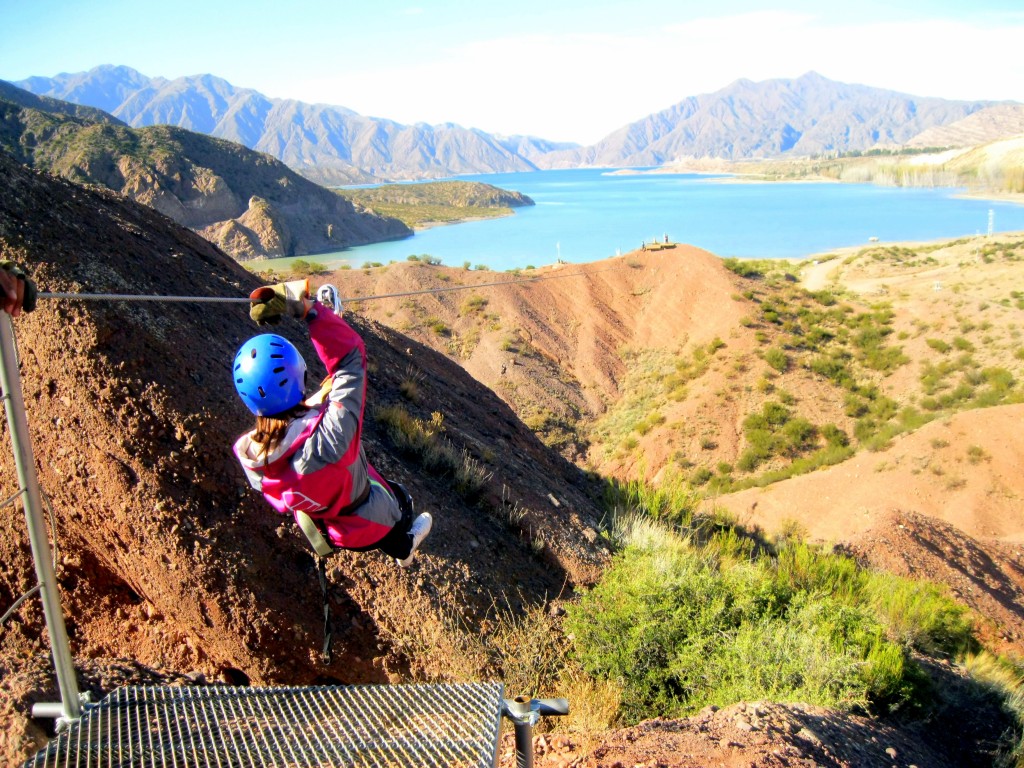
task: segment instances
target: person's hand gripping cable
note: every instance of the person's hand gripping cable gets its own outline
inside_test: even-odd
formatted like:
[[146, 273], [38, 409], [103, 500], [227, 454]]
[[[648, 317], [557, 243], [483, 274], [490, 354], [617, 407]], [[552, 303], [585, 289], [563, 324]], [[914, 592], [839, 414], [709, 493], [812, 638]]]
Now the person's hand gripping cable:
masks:
[[30, 312], [34, 310], [37, 302], [37, 289], [35, 284], [21, 266], [10, 260], [2, 260], [0, 264], [0, 309], [13, 317], [17, 317], [23, 312]]
[[315, 302], [309, 295], [308, 280], [297, 280], [258, 288], [250, 294], [250, 318], [260, 326], [278, 324], [283, 316], [291, 316], [300, 319], [304, 319]]

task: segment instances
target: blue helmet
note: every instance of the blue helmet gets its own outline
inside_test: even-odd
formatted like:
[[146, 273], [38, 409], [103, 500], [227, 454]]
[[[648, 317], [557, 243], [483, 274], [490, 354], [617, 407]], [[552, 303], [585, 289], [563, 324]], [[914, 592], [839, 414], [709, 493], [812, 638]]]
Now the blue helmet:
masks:
[[288, 410], [303, 400], [306, 368], [305, 361], [294, 345], [286, 339], [276, 334], [263, 334], [250, 339], [241, 346], [234, 359], [233, 370], [236, 389], [249, 410], [259, 416], [271, 416]]

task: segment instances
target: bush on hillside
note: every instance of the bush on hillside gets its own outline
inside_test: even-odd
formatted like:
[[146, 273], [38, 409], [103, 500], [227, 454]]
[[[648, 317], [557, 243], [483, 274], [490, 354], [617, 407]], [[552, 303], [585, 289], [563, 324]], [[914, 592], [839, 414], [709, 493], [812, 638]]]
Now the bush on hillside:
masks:
[[622, 684], [624, 716], [633, 722], [655, 715], [669, 717], [688, 715], [710, 704], [722, 706], [742, 700], [797, 700], [823, 706], [884, 710], [921, 701], [924, 694], [922, 675], [908, 653], [912, 648], [949, 654], [971, 645], [971, 625], [965, 611], [936, 587], [893, 577], [879, 577], [860, 569], [852, 559], [788, 541], [775, 558], [754, 555], [738, 541], [735, 531], [719, 532], [702, 545], [641, 521], [625, 538], [626, 544], [600, 583], [569, 610], [565, 627], [574, 637], [574, 651], [581, 665], [592, 675]]

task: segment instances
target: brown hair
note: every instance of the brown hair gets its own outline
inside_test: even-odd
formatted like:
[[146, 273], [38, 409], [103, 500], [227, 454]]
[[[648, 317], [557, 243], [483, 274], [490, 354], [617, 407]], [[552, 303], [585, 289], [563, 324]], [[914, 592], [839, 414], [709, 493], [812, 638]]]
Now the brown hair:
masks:
[[284, 412], [270, 416], [263, 416], [257, 415], [255, 426], [252, 435], [252, 440], [261, 445], [258, 457], [263, 457], [265, 465], [269, 460], [269, 456], [286, 435], [289, 426], [293, 420], [309, 410], [302, 402]]

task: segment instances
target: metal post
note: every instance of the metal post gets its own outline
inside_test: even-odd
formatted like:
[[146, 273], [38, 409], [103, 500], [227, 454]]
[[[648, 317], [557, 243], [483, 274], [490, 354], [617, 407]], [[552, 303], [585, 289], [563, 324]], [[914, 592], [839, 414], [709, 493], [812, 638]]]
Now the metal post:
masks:
[[569, 704], [565, 698], [549, 699], [531, 699], [522, 695], [512, 699], [504, 699], [503, 704], [503, 714], [511, 719], [514, 725], [517, 768], [533, 768], [534, 760], [532, 739], [534, 726], [542, 715], [549, 716], [563, 716], [569, 714]]
[[[10, 316], [5, 312], [0, 312], [0, 380], [20, 490], [28, 528], [32, 553], [38, 581], [41, 586], [42, 601], [62, 703], [63, 720], [71, 721], [81, 717], [81, 701], [67, 635], [46, 528], [34, 458], [29, 435], [19, 371], [13, 327]], [[41, 705], [45, 709], [53, 705]]]
[[532, 743], [533, 727], [539, 719], [539, 713], [531, 707], [531, 702], [529, 698], [520, 696], [514, 699], [505, 701], [507, 713], [514, 725], [516, 757], [516, 768], [533, 768], [533, 750]]

